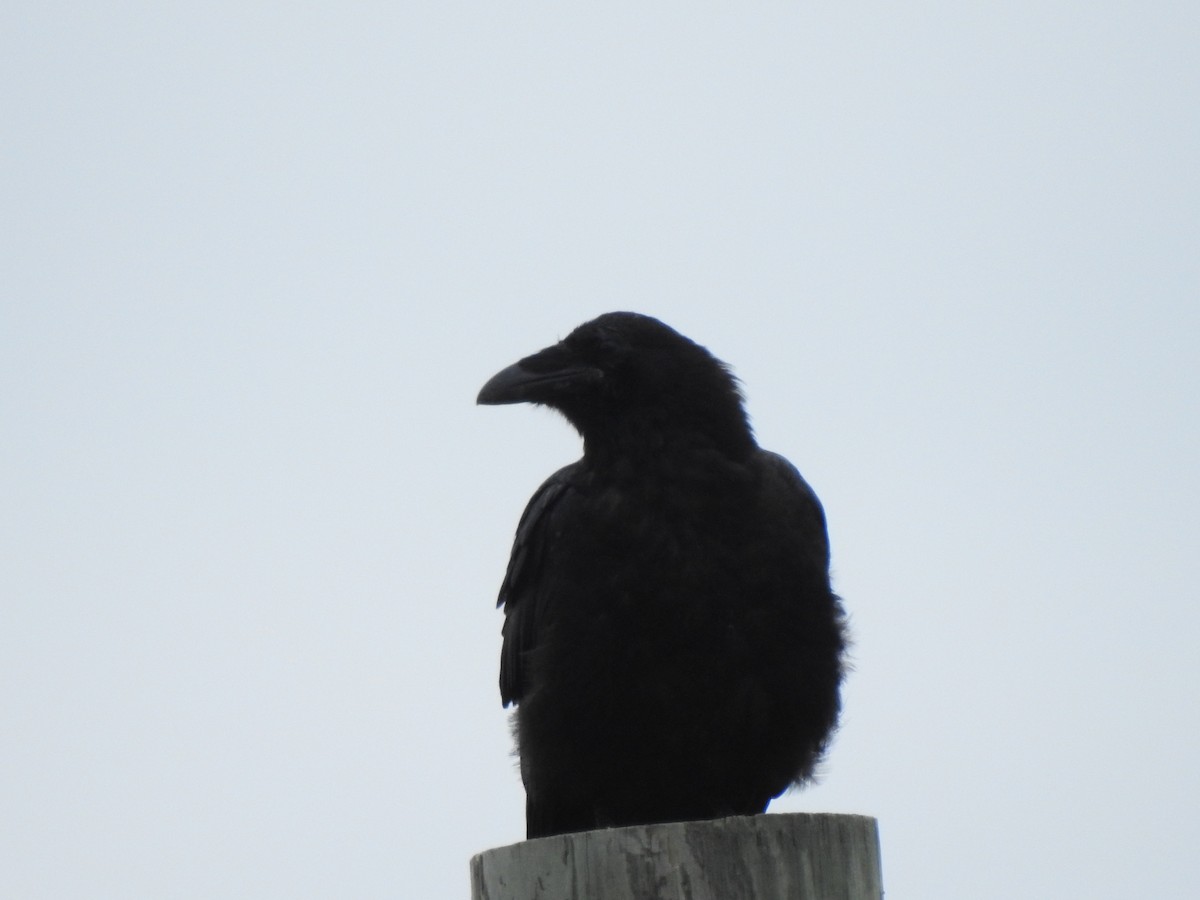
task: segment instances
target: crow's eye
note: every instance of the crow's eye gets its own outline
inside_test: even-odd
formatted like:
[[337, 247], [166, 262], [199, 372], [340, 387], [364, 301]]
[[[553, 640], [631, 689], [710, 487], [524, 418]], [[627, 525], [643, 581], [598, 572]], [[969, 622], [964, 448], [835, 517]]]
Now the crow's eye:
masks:
[[598, 365], [609, 366], [616, 364], [629, 353], [629, 344], [620, 333], [613, 329], [599, 328], [581, 334], [575, 335], [572, 340], [573, 348], [580, 356]]

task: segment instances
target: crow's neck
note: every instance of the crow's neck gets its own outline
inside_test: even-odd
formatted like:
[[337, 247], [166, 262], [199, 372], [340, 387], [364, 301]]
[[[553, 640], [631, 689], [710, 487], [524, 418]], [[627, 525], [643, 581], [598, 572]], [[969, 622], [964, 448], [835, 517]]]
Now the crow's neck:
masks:
[[750, 429], [743, 418], [719, 426], [711, 421], [704, 423], [703, 427], [688, 427], [682, 423], [625, 421], [611, 427], [588, 428], [583, 434], [585, 462], [596, 468], [614, 470], [653, 471], [674, 467], [692, 467], [707, 460], [738, 463], [746, 459], [757, 447]]

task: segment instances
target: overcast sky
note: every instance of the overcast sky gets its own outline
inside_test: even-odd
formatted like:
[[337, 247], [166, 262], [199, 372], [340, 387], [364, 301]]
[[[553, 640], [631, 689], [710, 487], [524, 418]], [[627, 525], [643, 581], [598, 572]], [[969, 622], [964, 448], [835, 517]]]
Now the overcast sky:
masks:
[[603, 311], [626, 308], [657, 315], [735, 366], [762, 444], [793, 459], [827, 505], [836, 574], [857, 638], [843, 724], [817, 787], [776, 801], [772, 810], [861, 812], [879, 817], [888, 900], [1195, 897], [1200, 744], [1200, 477], [1200, 22], [1194, 2], [673, 3], [63, 3], [14, 0], [0, 21], [3, 144], [0, 347], [0, 896], [16, 898], [466, 898], [469, 855], [523, 837], [523, 799], [496, 685], [501, 615], [492, 608], [519, 512], [539, 481], [580, 451], [571, 428], [546, 410], [473, 406], [485, 378]]

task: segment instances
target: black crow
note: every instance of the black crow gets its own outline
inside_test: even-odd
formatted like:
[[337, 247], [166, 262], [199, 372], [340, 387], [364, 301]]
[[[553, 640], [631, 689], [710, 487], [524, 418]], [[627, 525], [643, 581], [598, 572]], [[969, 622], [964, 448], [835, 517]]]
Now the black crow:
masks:
[[536, 403], [561, 411], [583, 437], [583, 457], [552, 475], [534, 494], [519, 523], [499, 602], [505, 612], [499, 686], [504, 705], [517, 704], [514, 727], [526, 797], [529, 838], [602, 827], [756, 814], [790, 786], [808, 781], [838, 720], [845, 639], [842, 605], [831, 589], [826, 521], [817, 497], [787, 459], [756, 446], [736, 379], [711, 353], [652, 317], [617, 311], [587, 322], [560, 342], [499, 372], [480, 390], [479, 404]]

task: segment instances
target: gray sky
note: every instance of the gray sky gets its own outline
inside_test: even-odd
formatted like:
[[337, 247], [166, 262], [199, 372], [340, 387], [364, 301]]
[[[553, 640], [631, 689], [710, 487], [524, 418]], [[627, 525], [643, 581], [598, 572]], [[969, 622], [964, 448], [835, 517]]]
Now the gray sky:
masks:
[[0, 897], [158, 898], [466, 897], [468, 856], [523, 836], [523, 801], [496, 687], [500, 616], [492, 607], [518, 515], [536, 484], [579, 451], [570, 427], [544, 410], [474, 408], [475, 391], [496, 370], [610, 308], [654, 313], [730, 362], [744, 381], [761, 443], [792, 458], [827, 504], [837, 585], [853, 615], [856, 667], [822, 783], [771, 808], [869, 813], [880, 818], [888, 900], [1194, 897], [1200, 776], [1197, 345], [1200, 341], [1200, 21], [1190, 3], [561, 3], [65, 4], [8, 3], [0, 30], [3, 104], [0, 509]]

